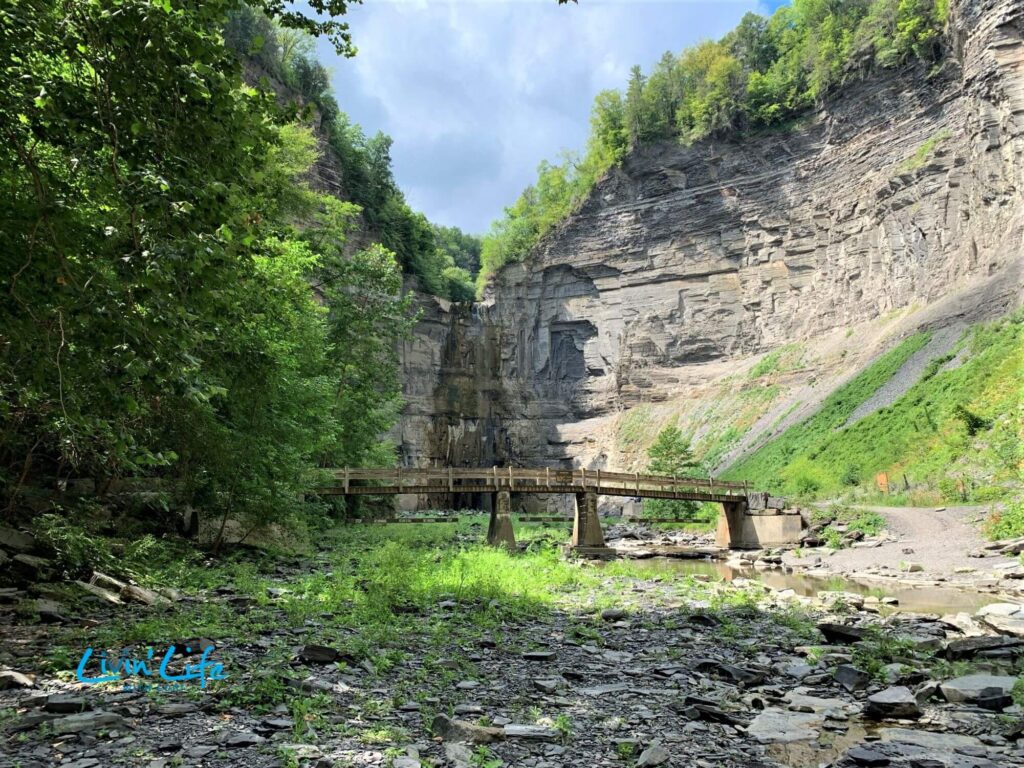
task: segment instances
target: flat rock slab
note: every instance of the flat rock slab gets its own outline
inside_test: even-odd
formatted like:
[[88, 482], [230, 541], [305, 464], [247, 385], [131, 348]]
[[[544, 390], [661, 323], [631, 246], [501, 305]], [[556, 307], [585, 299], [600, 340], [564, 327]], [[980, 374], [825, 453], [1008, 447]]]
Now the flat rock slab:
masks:
[[522, 654], [522, 659], [529, 661], [547, 662], [555, 660], [557, 656], [556, 652], [552, 651], [530, 651]]
[[579, 693], [588, 696], [599, 696], [621, 692], [628, 690], [629, 686], [625, 684], [607, 684], [597, 686], [579, 689]]
[[505, 737], [538, 741], [554, 742], [559, 740], [559, 732], [552, 728], [544, 726], [520, 724], [508, 724], [502, 728]]
[[92, 709], [92, 705], [87, 699], [78, 696], [63, 694], [56, 694], [48, 697], [43, 706], [44, 711], [62, 714], [67, 713], [77, 713]]
[[818, 728], [824, 720], [822, 714], [766, 708], [752, 721], [747, 729], [747, 734], [762, 743], [788, 743], [818, 738]]
[[974, 674], [943, 682], [940, 686], [940, 690], [944, 698], [951, 703], [974, 703], [982, 699], [989, 699], [999, 697], [1008, 697], [1018, 678], [1011, 676], [1001, 676], [985, 674]]
[[893, 727], [878, 729], [878, 735], [883, 742], [895, 742], [946, 751], [952, 751], [960, 748], [977, 746], [982, 743], [974, 737], [959, 734]]
[[114, 713], [99, 710], [77, 714], [73, 714], [51, 721], [51, 726], [54, 732], [61, 735], [79, 733], [90, 731], [120, 727], [127, 723], [123, 717]]
[[1010, 652], [1024, 652], [1024, 638], [1004, 636], [978, 636], [976, 637], [967, 637], [953, 640], [948, 643], [945, 650], [946, 657], [950, 660], [957, 660], [969, 658], [986, 651], [1003, 650]]
[[1016, 614], [1009, 616], [996, 614], [982, 617], [983, 622], [1000, 633], [1019, 638], [1024, 638], [1024, 617], [1020, 614]]

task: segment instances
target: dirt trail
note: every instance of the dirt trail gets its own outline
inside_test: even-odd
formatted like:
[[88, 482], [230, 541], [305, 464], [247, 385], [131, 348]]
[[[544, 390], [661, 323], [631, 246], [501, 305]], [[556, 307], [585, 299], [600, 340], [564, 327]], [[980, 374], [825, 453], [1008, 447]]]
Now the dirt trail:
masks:
[[997, 565], [1010, 562], [1010, 558], [1000, 557], [975, 558], [968, 555], [982, 549], [988, 543], [981, 531], [978, 522], [987, 513], [987, 507], [959, 506], [942, 509], [913, 507], [870, 507], [863, 507], [877, 512], [886, 518], [888, 532], [897, 539], [873, 548], [856, 547], [838, 551], [825, 561], [829, 569], [839, 572], [859, 571], [875, 566], [887, 566], [898, 570], [901, 563], [920, 563], [924, 569], [922, 576], [947, 577], [952, 576], [957, 568], [973, 568], [979, 571], [990, 571]]

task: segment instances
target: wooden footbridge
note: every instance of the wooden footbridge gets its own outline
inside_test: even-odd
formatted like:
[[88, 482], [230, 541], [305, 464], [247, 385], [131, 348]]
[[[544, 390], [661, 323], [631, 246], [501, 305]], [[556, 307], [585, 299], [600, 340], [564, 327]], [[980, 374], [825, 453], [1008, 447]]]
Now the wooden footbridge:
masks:
[[[722, 481], [714, 478], [676, 477], [579, 469], [500, 467], [474, 469], [448, 468], [334, 469], [334, 483], [317, 489], [320, 495], [360, 496], [364, 495], [493, 494], [487, 543], [512, 548], [516, 547], [511, 518], [511, 497], [512, 493], [555, 494], [574, 494], [576, 501], [571, 545], [576, 549], [601, 550], [605, 545], [597, 510], [597, 496], [610, 496], [710, 502], [722, 504], [724, 514], [719, 523], [719, 544], [732, 547], [764, 546], [770, 543], [755, 536], [752, 542], [747, 517], [783, 516], [784, 501], [750, 490], [746, 482]], [[781, 540], [770, 544], [789, 543]]]

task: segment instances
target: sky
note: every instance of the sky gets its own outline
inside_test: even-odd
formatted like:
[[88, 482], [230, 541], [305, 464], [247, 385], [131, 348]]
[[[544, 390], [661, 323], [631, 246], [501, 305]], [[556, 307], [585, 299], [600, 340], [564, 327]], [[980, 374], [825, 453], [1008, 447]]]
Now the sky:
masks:
[[394, 174], [410, 205], [434, 222], [482, 235], [533, 179], [542, 159], [556, 161], [562, 149], [583, 149], [589, 129], [589, 115], [594, 96], [605, 88], [625, 88], [630, 67], [639, 63], [646, 73], [667, 49], [675, 52], [702, 39], [720, 38], [749, 10], [768, 14], [782, 0], [586, 0], [562, 6], [551, 0], [366, 0], [364, 5], [351, 7], [347, 17], [359, 53], [352, 59], [339, 58], [325, 40], [318, 41], [318, 57], [330, 71], [339, 106], [370, 135], [381, 130], [393, 137], [392, 155]]

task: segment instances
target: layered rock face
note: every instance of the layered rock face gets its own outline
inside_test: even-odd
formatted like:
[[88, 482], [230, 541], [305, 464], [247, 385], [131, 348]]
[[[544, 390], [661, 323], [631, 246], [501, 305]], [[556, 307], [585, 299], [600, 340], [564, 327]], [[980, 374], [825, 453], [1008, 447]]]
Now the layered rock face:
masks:
[[839, 92], [832, 102], [794, 131], [683, 147], [668, 143], [641, 148], [600, 182], [582, 208], [545, 239], [526, 263], [510, 265], [497, 276], [482, 305], [455, 309], [431, 299], [405, 358], [408, 406], [400, 435], [408, 464], [607, 464], [606, 457], [586, 453], [572, 425], [675, 396], [681, 388], [696, 386], [702, 371], [723, 371], [733, 362], [786, 344], [872, 320], [897, 309], [941, 303], [942, 311], [920, 313], [919, 325], [971, 321], [1001, 314], [1020, 301], [1024, 234], [1024, 5], [1018, 0], [980, 0], [952, 4], [954, 58], [930, 77], [921, 69], [887, 72]]

